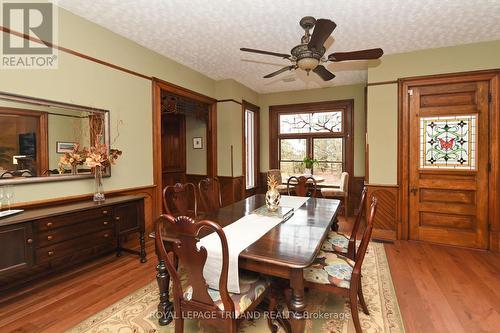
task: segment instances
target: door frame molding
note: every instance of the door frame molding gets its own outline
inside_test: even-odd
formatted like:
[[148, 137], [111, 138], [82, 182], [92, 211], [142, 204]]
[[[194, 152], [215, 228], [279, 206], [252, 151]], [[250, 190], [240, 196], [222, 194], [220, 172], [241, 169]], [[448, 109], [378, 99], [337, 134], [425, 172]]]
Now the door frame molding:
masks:
[[400, 187], [399, 196], [399, 201], [401, 225], [399, 239], [409, 240], [409, 104], [408, 91], [410, 87], [436, 84], [455, 83], [475, 81], [489, 81], [490, 86], [489, 125], [489, 156], [490, 170], [488, 178], [489, 186], [488, 213], [490, 226], [489, 231], [489, 249], [500, 251], [500, 204], [500, 116], [499, 111], [500, 99], [500, 68], [490, 70], [484, 70], [402, 78], [398, 79], [398, 183]]
[[209, 116], [207, 124], [207, 140], [206, 144], [207, 150], [207, 177], [215, 177], [217, 172], [217, 100], [207, 96], [157, 78], [153, 78], [152, 83], [153, 117], [153, 174], [155, 190], [156, 208], [155, 215], [158, 216], [162, 213], [162, 181], [161, 138], [161, 91], [163, 90], [204, 103], [209, 104]]

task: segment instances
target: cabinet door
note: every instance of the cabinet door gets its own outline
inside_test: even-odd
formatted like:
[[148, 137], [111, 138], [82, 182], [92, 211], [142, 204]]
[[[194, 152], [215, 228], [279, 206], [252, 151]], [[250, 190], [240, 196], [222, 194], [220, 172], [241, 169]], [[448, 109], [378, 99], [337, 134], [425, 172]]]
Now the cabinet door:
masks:
[[11, 226], [0, 227], [0, 253], [2, 254], [0, 257], [0, 273], [6, 273], [12, 271], [20, 270], [28, 268], [32, 266], [34, 257], [33, 252], [33, 240], [32, 227], [31, 223], [22, 223], [24, 224], [9, 225]]
[[115, 220], [117, 228], [117, 231], [120, 235], [128, 233], [133, 232], [143, 231], [144, 226], [143, 219], [142, 206], [142, 202], [137, 201], [125, 204], [114, 206], [114, 212]]

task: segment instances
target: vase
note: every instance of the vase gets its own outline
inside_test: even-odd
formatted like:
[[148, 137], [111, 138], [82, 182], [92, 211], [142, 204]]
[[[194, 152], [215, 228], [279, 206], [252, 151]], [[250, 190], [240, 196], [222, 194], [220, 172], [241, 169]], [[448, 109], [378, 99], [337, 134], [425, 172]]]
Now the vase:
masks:
[[267, 208], [268, 210], [273, 212], [278, 210], [281, 197], [281, 196], [277, 189], [275, 188], [270, 188], [266, 193], [265, 199]]
[[77, 173], [77, 165], [71, 165], [71, 173], [72, 175], [76, 175]]
[[98, 202], [104, 201], [105, 199], [102, 180], [102, 169], [100, 166], [96, 166], [94, 172], [95, 184], [95, 188], [93, 197], [93, 201]]
[[312, 174], [312, 169], [310, 168], [305, 168], [304, 175], [309, 176], [313, 175]]

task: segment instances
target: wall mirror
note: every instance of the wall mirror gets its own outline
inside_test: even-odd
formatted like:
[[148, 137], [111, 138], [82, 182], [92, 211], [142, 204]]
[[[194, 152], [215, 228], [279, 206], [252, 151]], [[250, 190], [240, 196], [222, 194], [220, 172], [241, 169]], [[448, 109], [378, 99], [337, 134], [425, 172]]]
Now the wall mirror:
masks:
[[[71, 104], [0, 92], [0, 185], [37, 182], [58, 181], [93, 177], [93, 169], [85, 164], [83, 158], [77, 163], [73, 158], [69, 164], [74, 152], [100, 144], [106, 144], [109, 148], [109, 111]], [[104, 176], [110, 176], [110, 167], [104, 170]]]

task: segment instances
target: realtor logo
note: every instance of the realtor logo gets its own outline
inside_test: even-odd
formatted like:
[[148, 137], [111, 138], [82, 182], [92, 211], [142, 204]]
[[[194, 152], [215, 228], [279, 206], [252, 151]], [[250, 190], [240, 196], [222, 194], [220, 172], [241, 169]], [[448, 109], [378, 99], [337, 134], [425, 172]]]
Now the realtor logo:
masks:
[[58, 56], [57, 49], [52, 47], [57, 41], [57, 8], [52, 2], [45, 0], [24, 1], [14, 0], [1, 0], [1, 25], [9, 31], [2, 33], [1, 50], [1, 57], [0, 68], [5, 69], [56, 69]]

